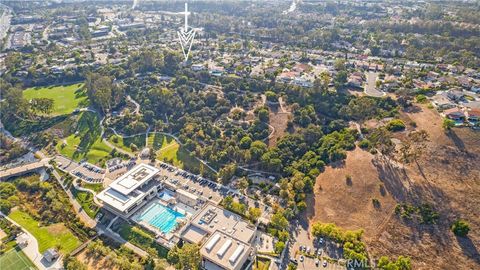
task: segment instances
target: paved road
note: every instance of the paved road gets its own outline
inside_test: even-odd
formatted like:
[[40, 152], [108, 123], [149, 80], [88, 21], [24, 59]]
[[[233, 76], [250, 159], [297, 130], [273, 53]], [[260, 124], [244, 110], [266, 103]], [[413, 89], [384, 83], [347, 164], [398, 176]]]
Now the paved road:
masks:
[[378, 76], [378, 73], [374, 72], [370, 72], [366, 73], [367, 82], [366, 83], [364, 92], [368, 95], [374, 97], [381, 97], [385, 95], [385, 93], [377, 89], [376, 85], [376, 81]]

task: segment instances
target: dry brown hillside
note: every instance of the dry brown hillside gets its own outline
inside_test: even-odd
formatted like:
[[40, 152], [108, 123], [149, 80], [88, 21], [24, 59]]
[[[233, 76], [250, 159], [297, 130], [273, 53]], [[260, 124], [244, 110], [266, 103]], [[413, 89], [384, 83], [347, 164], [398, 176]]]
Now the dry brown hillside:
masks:
[[[382, 255], [396, 256], [405, 255], [412, 257], [413, 269], [480, 269], [480, 132], [465, 128], [458, 128], [447, 134], [442, 130], [441, 124], [442, 120], [438, 113], [425, 107], [419, 108], [413, 112], [402, 113], [401, 117], [407, 122], [414, 121], [417, 125], [417, 130], [424, 129], [429, 133], [431, 141], [426, 153], [419, 161], [419, 166], [411, 163], [404, 168], [382, 160], [360, 149], [350, 152], [345, 162], [329, 168], [317, 178], [315, 190], [315, 208], [308, 211], [310, 221], [332, 222], [347, 229], [365, 228], [365, 238], [371, 255], [377, 258]], [[413, 204], [429, 203], [441, 215], [437, 225], [420, 225], [419, 223], [402, 221], [394, 212], [395, 205], [401, 202], [407, 202]], [[461, 217], [470, 223], [471, 230], [467, 238], [456, 238], [448, 227], [455, 219]], [[380, 200], [380, 207], [373, 207], [372, 198]], [[352, 181], [346, 181], [346, 175], [351, 175]]]

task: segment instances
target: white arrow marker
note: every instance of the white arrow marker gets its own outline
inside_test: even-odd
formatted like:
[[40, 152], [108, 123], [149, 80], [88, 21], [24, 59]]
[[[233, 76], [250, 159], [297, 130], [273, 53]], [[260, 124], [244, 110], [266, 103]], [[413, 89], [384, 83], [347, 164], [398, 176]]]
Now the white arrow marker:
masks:
[[188, 30], [188, 14], [189, 16], [188, 9], [188, 5], [189, 4], [185, 3], [185, 24], [184, 28], [177, 32], [184, 57], [187, 62], [190, 52], [195, 36], [196, 32], [195, 29]]

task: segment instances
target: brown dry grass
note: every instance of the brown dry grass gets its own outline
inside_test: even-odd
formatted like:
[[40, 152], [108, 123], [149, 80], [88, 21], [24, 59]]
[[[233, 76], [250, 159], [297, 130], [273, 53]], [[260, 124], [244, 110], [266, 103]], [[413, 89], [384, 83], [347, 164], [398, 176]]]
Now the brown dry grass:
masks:
[[[442, 119], [436, 112], [423, 106], [410, 112], [402, 113], [401, 118], [407, 122], [414, 121], [417, 125], [417, 130], [424, 129], [429, 133], [431, 141], [426, 153], [419, 161], [418, 165], [410, 164], [403, 168], [377, 158], [373, 159], [369, 154], [358, 149], [349, 153], [345, 165], [335, 168], [328, 168], [318, 177], [315, 189], [315, 208], [312, 212], [310, 218], [324, 222], [333, 222], [345, 228], [352, 229], [365, 228], [365, 240], [373, 259], [385, 255], [392, 257], [403, 255], [412, 257], [413, 269], [479, 269], [480, 265], [480, 132], [465, 128], [456, 128], [447, 135], [442, 129]], [[404, 221], [388, 210], [398, 202], [408, 202], [414, 204], [429, 203], [441, 214], [437, 225], [423, 225]], [[458, 218], [466, 219], [470, 224], [471, 230], [467, 238], [456, 238], [449, 228], [452, 222]], [[383, 206], [380, 211], [373, 208], [371, 200], [372, 196], [378, 198]], [[352, 174], [353, 186], [346, 186], [345, 181], [345, 174]], [[379, 196], [377, 187], [382, 181], [386, 192], [385, 196]]]
[[269, 139], [268, 143], [269, 147], [272, 147], [276, 145], [278, 139], [282, 138], [286, 132], [287, 126], [288, 121], [291, 114], [288, 112], [281, 112], [281, 110], [279, 106], [270, 106], [269, 123], [270, 125], [274, 127], [275, 131], [273, 134], [273, 136]]
[[108, 269], [113, 270], [118, 270], [119, 268], [114, 266], [107, 261], [104, 257], [89, 256], [87, 250], [88, 252], [88, 249], [84, 249], [83, 251], [78, 254], [77, 254], [76, 258], [80, 261], [84, 263], [87, 267], [88, 270]]

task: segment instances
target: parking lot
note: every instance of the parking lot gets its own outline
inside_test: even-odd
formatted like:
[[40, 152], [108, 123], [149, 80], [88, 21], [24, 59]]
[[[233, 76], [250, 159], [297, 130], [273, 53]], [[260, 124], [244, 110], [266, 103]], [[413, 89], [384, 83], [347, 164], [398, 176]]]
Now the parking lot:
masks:
[[158, 166], [161, 171], [160, 174], [166, 176], [168, 180], [169, 184], [174, 186], [178, 189], [182, 189], [187, 191], [198, 196], [209, 200], [217, 204], [223, 199], [222, 192], [227, 189], [221, 185], [197, 175], [187, 172], [181, 169], [175, 167], [171, 165], [161, 162]]
[[96, 166], [86, 162], [84, 163], [78, 163], [74, 161], [59, 155], [55, 156], [55, 160], [59, 168], [64, 171], [70, 173], [75, 176], [87, 182], [92, 183], [102, 183], [104, 178], [105, 170]]

